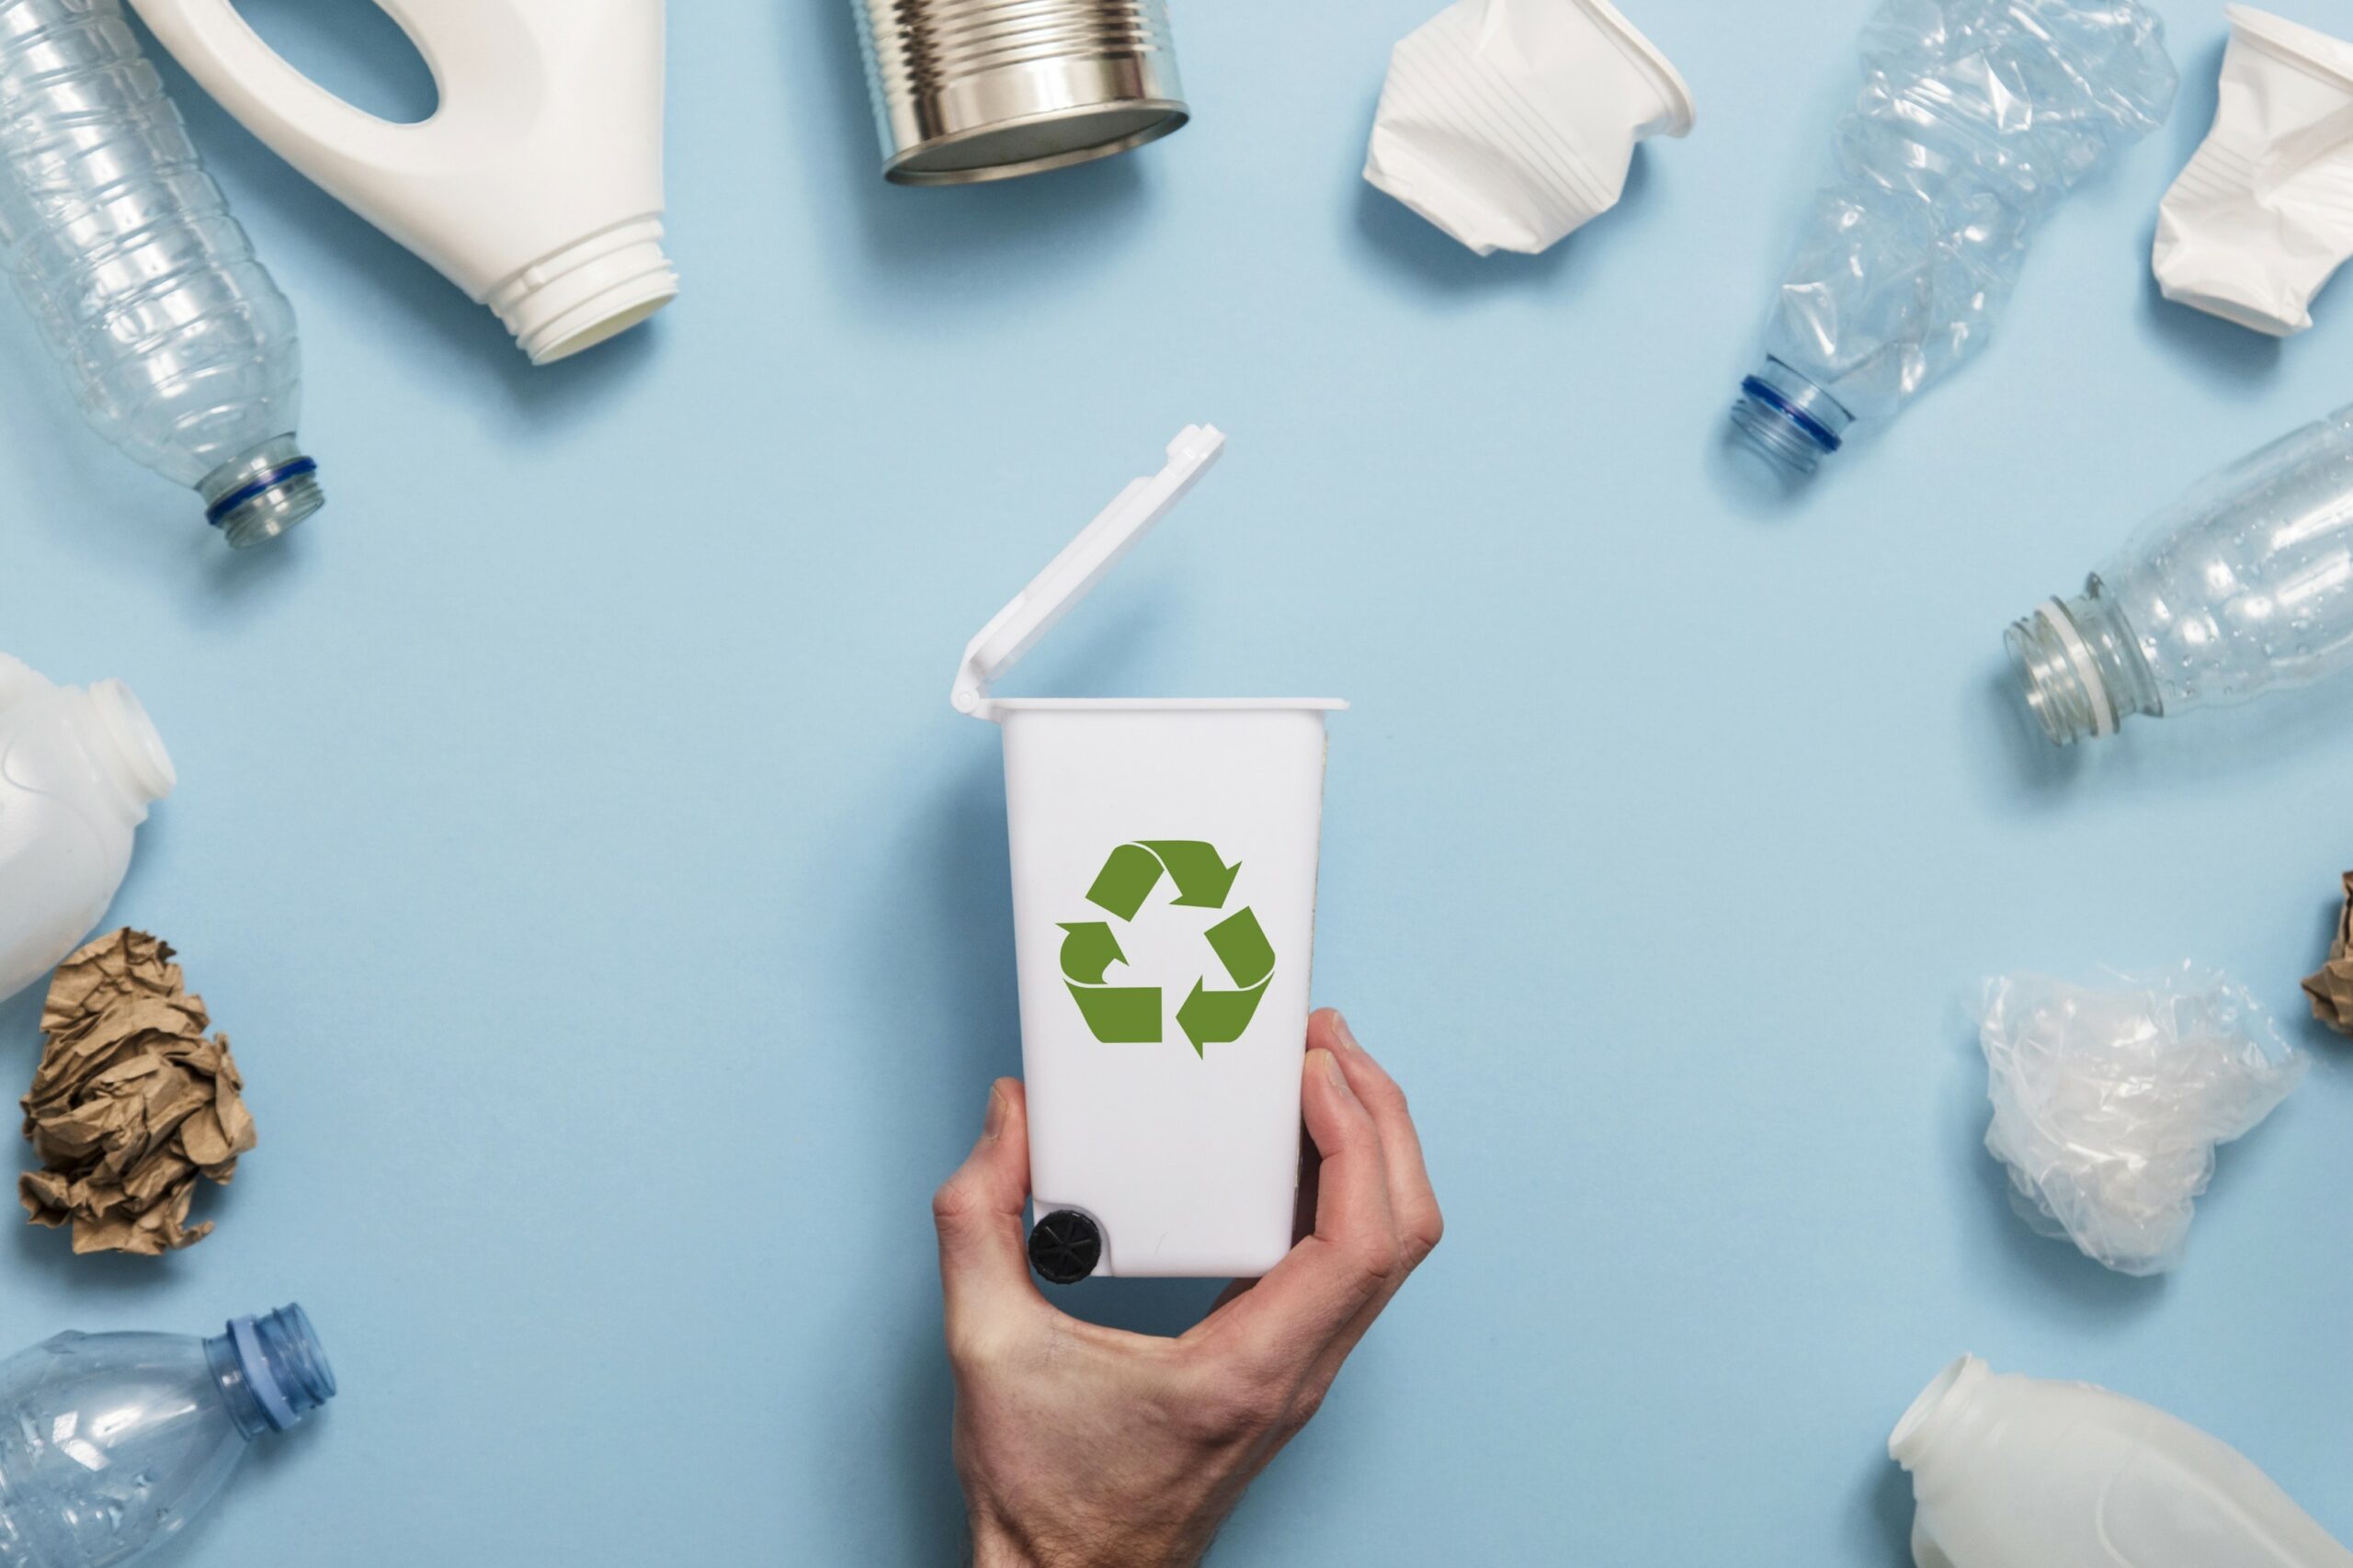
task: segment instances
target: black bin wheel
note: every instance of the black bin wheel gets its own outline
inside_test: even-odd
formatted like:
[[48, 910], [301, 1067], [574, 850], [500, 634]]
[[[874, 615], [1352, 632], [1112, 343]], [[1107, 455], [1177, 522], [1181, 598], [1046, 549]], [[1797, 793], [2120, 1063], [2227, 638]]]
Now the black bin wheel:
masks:
[[1029, 1239], [1029, 1255], [1034, 1269], [1045, 1281], [1059, 1285], [1074, 1284], [1091, 1276], [1101, 1256], [1102, 1238], [1097, 1223], [1086, 1214], [1064, 1209], [1045, 1215], [1034, 1226]]

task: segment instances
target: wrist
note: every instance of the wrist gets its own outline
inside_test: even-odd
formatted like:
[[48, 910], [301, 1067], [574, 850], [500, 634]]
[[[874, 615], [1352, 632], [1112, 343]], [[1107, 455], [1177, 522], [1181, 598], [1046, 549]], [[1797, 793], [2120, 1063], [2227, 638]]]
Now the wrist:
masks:
[[1051, 1543], [1033, 1539], [990, 1514], [976, 1508], [969, 1514], [970, 1568], [1197, 1568], [1206, 1546], [1187, 1546], [1169, 1541], [1130, 1540], [1099, 1541], [1088, 1548], [1072, 1542]]
[[1013, 1535], [995, 1521], [976, 1513], [971, 1517], [969, 1527], [971, 1545], [969, 1562], [972, 1568], [1041, 1568], [1038, 1559], [1026, 1550]]

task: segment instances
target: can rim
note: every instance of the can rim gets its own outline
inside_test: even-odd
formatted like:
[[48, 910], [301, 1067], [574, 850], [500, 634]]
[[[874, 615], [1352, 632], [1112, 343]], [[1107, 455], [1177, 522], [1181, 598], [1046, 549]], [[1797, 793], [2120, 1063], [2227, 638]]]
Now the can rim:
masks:
[[[1121, 153], [1161, 139], [1186, 126], [1190, 117], [1188, 105], [1178, 99], [1142, 98], [1090, 102], [994, 120], [939, 134], [904, 149], [887, 161], [882, 171], [888, 181], [908, 187], [945, 187], [978, 184], [1042, 173]], [[1157, 112], [1159, 118], [1121, 136], [1012, 163], [945, 170], [910, 170], [909, 163], [966, 142], [1014, 130], [1104, 113], [1108, 110]]]
[[999, 711], [1159, 711], [1180, 710], [1216, 711], [1346, 711], [1351, 705], [1345, 699], [1324, 698], [1267, 699], [1060, 699], [1054, 698], [1008, 699], [990, 698], [991, 707]]

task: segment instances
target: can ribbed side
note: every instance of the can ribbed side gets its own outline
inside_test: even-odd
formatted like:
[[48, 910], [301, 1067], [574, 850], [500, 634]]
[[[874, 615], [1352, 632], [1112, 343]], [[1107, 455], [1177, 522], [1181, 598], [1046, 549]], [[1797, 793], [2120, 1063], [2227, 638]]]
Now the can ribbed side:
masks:
[[944, 95], [965, 79], [1008, 68], [1063, 60], [1140, 59], [1174, 52], [1164, 0], [856, 0], [864, 13], [868, 64], [879, 108]]
[[857, 9], [887, 178], [904, 184], [961, 184], [1035, 173], [1124, 151], [1174, 131], [1188, 117], [1164, 0], [850, 0]]

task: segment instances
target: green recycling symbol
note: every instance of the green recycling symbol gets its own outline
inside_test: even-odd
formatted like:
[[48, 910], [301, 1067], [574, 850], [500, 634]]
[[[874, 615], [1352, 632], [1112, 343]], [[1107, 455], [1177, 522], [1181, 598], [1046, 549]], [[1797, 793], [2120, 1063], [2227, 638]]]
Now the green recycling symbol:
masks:
[[[1176, 892], [1172, 906], [1222, 910], [1242, 866], [1227, 866], [1212, 845], [1197, 841], [1145, 841], [1124, 844], [1113, 849], [1086, 896], [1123, 923], [1132, 921], [1165, 875]], [[1114, 986], [1106, 980], [1111, 965], [1129, 962], [1108, 921], [1063, 923], [1061, 965], [1069, 989], [1095, 1039], [1103, 1043], [1157, 1043], [1164, 1039], [1163, 991], [1157, 986]], [[1199, 1057], [1208, 1043], [1233, 1043], [1247, 1028], [1274, 972], [1276, 955], [1253, 911], [1246, 905], [1207, 929], [1207, 941], [1234, 989], [1209, 990], [1206, 976], [1197, 981], [1176, 1014], [1176, 1022]]]

